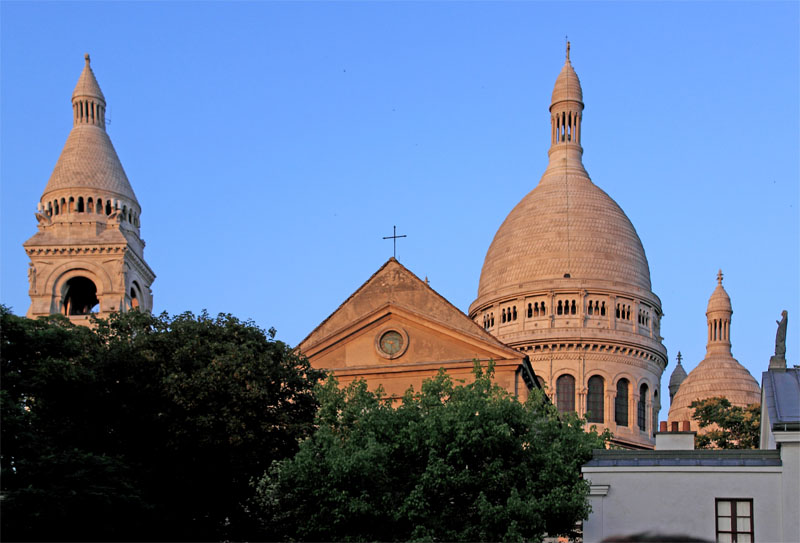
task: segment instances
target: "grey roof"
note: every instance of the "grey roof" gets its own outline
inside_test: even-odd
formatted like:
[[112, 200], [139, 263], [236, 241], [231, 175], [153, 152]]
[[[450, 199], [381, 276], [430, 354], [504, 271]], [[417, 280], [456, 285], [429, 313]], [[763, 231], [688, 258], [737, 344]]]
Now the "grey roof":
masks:
[[793, 368], [784, 370], [772, 370], [762, 373], [762, 381], [764, 401], [768, 410], [769, 416], [773, 431], [795, 431], [800, 430], [800, 369]]
[[781, 466], [780, 452], [776, 450], [688, 450], [652, 451], [594, 450], [592, 459], [582, 467], [632, 467], [677, 466], [686, 467], [693, 466]]

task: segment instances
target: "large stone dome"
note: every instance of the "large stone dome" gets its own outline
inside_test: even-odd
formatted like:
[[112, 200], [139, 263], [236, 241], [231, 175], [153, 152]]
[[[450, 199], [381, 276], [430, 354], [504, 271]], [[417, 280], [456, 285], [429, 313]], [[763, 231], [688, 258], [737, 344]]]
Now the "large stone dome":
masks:
[[642, 244], [632, 224], [620, 207], [602, 190], [593, 184], [587, 176], [548, 170], [537, 187], [525, 196], [509, 214], [497, 232], [485, 258], [478, 290], [478, 298], [511, 289], [534, 288], [538, 282], [550, 282], [564, 278], [579, 280], [600, 280], [604, 283], [633, 286], [649, 291], [651, 286], [648, 264]]
[[487, 251], [478, 286], [478, 296], [468, 310], [472, 319], [507, 345], [526, 354], [552, 401], [561, 410], [587, 416], [590, 423], [612, 431], [616, 445], [651, 448], [660, 406], [660, 379], [668, 360], [660, 337], [661, 302], [651, 289], [649, 269], [643, 246], [630, 220], [615, 201], [592, 182], [582, 163], [581, 129], [584, 105], [580, 81], [570, 61], [568, 44], [566, 61], [555, 82], [550, 108], [550, 136], [549, 163], [537, 186], [521, 199], [504, 220]]

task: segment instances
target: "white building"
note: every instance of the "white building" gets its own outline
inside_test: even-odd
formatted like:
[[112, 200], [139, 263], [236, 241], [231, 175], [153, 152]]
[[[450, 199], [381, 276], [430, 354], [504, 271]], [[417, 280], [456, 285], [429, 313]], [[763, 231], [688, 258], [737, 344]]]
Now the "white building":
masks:
[[777, 368], [763, 373], [761, 450], [694, 450], [694, 432], [686, 431], [656, 433], [656, 451], [628, 451], [610, 450], [596, 451], [594, 457], [582, 469], [584, 476], [591, 484], [590, 501], [593, 511], [583, 525], [584, 539], [587, 543], [601, 541], [605, 538], [646, 532], [669, 535], [684, 535], [718, 542], [795, 542], [800, 540], [800, 369]]

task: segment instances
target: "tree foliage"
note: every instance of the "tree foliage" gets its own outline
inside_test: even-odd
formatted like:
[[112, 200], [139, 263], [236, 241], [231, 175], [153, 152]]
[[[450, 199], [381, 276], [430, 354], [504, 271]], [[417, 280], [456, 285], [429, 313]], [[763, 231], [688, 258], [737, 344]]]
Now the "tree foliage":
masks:
[[486, 372], [476, 365], [475, 382], [457, 385], [441, 370], [435, 378], [425, 381], [419, 394], [409, 390], [397, 407], [378, 393], [369, 392], [364, 381], [357, 381], [341, 390], [332, 376], [319, 390], [320, 406], [315, 434], [303, 442], [295, 457], [277, 462], [257, 483], [257, 507], [268, 537], [281, 540], [370, 541], [427, 540], [468, 541], [493, 540], [538, 540], [546, 533], [552, 535], [570, 534], [577, 520], [588, 516], [588, 483], [580, 478], [580, 467], [609, 436], [584, 432], [583, 421], [572, 415], [561, 417], [537, 390], [524, 405], [493, 383], [491, 366]]
[[760, 405], [756, 403], [743, 407], [731, 405], [730, 401], [724, 397], [714, 397], [695, 401], [689, 406], [694, 409], [693, 418], [705, 432], [696, 434], [695, 443], [696, 448], [711, 449], [755, 449], [759, 447], [761, 410]]
[[63, 317], [34, 320], [19, 318], [0, 307], [2, 386], [2, 527], [5, 540], [203, 540], [241, 537], [250, 527], [243, 505], [251, 494], [250, 479], [261, 474], [273, 461], [296, 453], [298, 440], [310, 435], [317, 404], [312, 388], [322, 375], [268, 332], [233, 317], [184, 314], [173, 317], [132, 312], [97, 321], [93, 329], [73, 326]]

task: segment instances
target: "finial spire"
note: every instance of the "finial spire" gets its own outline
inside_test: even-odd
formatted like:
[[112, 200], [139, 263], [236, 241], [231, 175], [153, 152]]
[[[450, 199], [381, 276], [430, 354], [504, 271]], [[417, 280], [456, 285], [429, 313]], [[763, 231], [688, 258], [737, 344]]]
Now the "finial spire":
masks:
[[723, 275], [723, 274], [720, 268], [717, 275], [717, 277], [718, 285], [722, 285]]
[[679, 351], [677, 355], [677, 361], [678, 365], [681, 365], [682, 359], [682, 355], [680, 351]]
[[566, 46], [566, 61], [569, 62], [570, 60], [570, 43], [567, 39]]
[[90, 64], [90, 57], [89, 53], [86, 53], [84, 58], [87, 66]]

